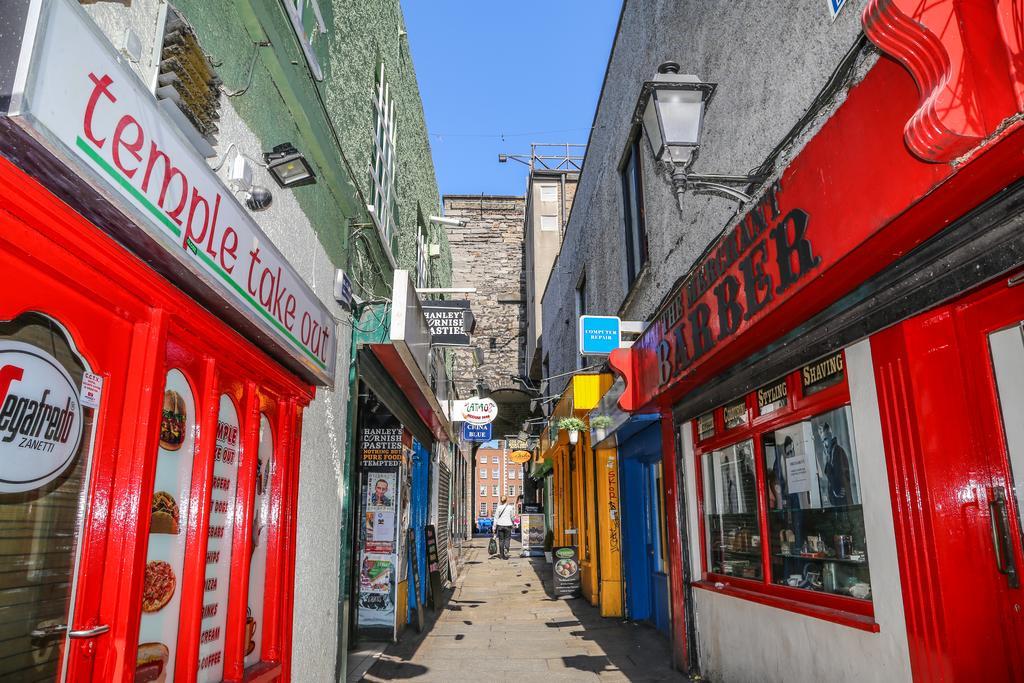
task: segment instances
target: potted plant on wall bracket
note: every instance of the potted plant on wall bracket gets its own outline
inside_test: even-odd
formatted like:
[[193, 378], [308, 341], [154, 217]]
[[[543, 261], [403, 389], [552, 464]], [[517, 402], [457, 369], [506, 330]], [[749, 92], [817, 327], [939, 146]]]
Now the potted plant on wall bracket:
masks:
[[587, 425], [582, 419], [575, 417], [567, 417], [561, 419], [558, 424], [560, 430], [568, 431], [569, 443], [573, 445], [578, 444], [579, 432], [587, 429]]
[[590, 424], [595, 433], [596, 441], [601, 441], [605, 439], [607, 435], [607, 430], [613, 423], [612, 417], [605, 415], [598, 415], [590, 419]]

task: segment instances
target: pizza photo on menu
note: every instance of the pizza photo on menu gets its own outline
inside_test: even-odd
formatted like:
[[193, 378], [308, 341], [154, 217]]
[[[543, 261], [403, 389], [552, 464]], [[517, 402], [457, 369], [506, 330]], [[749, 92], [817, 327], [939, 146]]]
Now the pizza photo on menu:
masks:
[[134, 683], [164, 683], [166, 679], [166, 669], [169, 657], [169, 648], [161, 642], [142, 643], [138, 649], [134, 679]]
[[179, 531], [179, 508], [173, 496], [165, 491], [158, 491], [154, 494], [151, 515], [150, 533], [157, 534], [169, 534], [176, 535]]
[[176, 582], [175, 576], [171, 565], [164, 561], [151, 561], [146, 564], [143, 590], [142, 607], [143, 611], [149, 613], [159, 611], [169, 602], [174, 593]]
[[160, 432], [160, 447], [166, 450], [173, 451], [179, 450], [185, 438], [186, 406], [183, 397], [173, 390], [167, 390], [164, 395]]

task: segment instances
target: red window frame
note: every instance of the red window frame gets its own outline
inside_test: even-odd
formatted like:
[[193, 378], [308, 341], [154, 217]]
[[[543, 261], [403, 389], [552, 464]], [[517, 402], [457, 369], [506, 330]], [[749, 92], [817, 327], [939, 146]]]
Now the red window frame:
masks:
[[[843, 380], [810, 395], [805, 395], [799, 369], [786, 375], [787, 404], [766, 415], [759, 415], [756, 389], [744, 396], [747, 420], [746, 424], [725, 430], [724, 405], [713, 409], [714, 433], [705, 439], [699, 439], [698, 419], [691, 420], [694, 449], [694, 463], [697, 515], [701, 554], [700, 561], [701, 579], [692, 583], [694, 587], [725, 594], [872, 632], [879, 630], [874, 618], [873, 601], [780, 585], [771, 582], [771, 566], [766, 494], [764, 486], [764, 456], [761, 436], [768, 432], [850, 404], [848, 374], [844, 357]], [[761, 557], [762, 579], [754, 579], [709, 572], [705, 520], [703, 458], [706, 453], [751, 439], [754, 446], [756, 493], [758, 510], [758, 526], [761, 537]]]

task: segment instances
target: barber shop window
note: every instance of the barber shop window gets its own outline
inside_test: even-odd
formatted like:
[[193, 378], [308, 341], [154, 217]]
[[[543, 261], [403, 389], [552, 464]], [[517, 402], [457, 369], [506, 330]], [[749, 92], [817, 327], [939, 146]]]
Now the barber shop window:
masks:
[[[849, 613], [856, 618], [873, 615], [870, 578], [857, 452], [843, 353], [839, 353], [814, 362], [695, 419], [692, 426], [698, 472], [705, 579], [708, 584], [725, 585]], [[779, 602], [781, 608], [794, 604]]]

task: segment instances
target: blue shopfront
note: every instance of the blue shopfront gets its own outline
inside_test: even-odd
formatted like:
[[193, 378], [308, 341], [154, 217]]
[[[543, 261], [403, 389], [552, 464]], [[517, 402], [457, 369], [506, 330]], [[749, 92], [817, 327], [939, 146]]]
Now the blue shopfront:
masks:
[[622, 531], [624, 600], [627, 619], [650, 622], [660, 631], [668, 635], [670, 623], [669, 615], [668, 552], [665, 521], [660, 424], [658, 420], [633, 418], [620, 429], [619, 449], [621, 525]]

